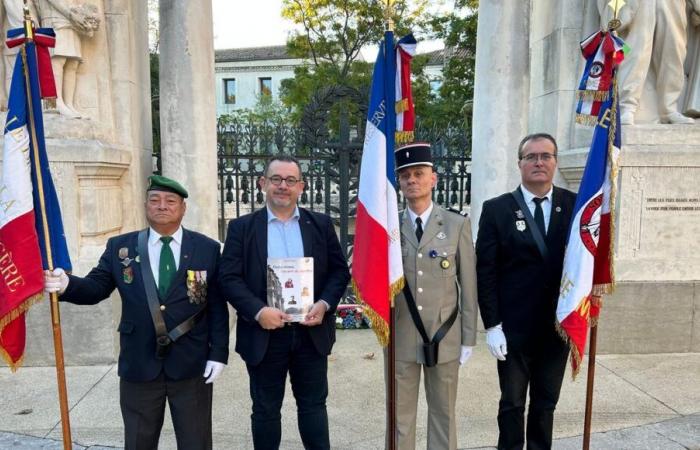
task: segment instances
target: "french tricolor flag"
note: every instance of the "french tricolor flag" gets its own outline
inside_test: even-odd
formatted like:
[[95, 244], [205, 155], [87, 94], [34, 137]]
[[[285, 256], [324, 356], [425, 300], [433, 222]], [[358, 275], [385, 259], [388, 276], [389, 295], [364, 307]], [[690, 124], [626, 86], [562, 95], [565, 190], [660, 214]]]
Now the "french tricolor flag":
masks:
[[[558, 331], [570, 346], [573, 377], [578, 374], [585, 349], [589, 325], [597, 321], [600, 311], [603, 294], [611, 293], [614, 286], [613, 259], [613, 226], [614, 220], [617, 162], [621, 150], [621, 128], [616, 84], [613, 78], [607, 100], [600, 102], [600, 110], [596, 121], [591, 145], [576, 201], [566, 249], [556, 315]], [[612, 76], [617, 76], [614, 70]]]
[[386, 31], [374, 68], [361, 165], [356, 220], [356, 228], [352, 264], [352, 284], [358, 300], [368, 306], [366, 313], [372, 322], [372, 326], [381, 344], [385, 346], [389, 343], [391, 301], [403, 287], [404, 281], [400, 242], [400, 233], [394, 163], [394, 148], [396, 125], [395, 97], [396, 93], [396, 51], [392, 32]]
[[[60, 267], [70, 272], [71, 266], [64, 235], [60, 210], [51, 176], [44, 140], [40, 93], [55, 93], [55, 86], [43, 85], [40, 80], [53, 82], [53, 77], [44, 71], [51, 71], [50, 60], [44, 65], [38, 63], [38, 54], [49, 53], [45, 45], [52, 45], [53, 29], [37, 29], [33, 40], [25, 40], [24, 30], [9, 30], [8, 35], [13, 45], [25, 44], [24, 48], [17, 56], [10, 89], [7, 116], [4, 131], [4, 143], [0, 189], [0, 354], [14, 371], [22, 363], [26, 335], [24, 314], [33, 303], [43, 298], [43, 270], [53, 267]], [[22, 56], [23, 52], [26, 56], [26, 66]], [[44, 238], [48, 234], [50, 243]]]

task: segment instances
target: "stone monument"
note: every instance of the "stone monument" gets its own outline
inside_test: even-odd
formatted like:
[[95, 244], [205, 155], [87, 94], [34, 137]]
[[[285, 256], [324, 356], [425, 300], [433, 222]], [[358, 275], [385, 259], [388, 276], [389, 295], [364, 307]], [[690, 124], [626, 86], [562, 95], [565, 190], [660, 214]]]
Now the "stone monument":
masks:
[[[64, 225], [75, 274], [84, 275], [95, 265], [109, 237], [144, 225], [143, 215], [133, 213], [135, 205], [141, 205], [145, 178], [152, 170], [152, 151], [147, 24], [147, 4], [139, 0], [86, 0], [86, 6], [70, 5], [93, 11], [99, 24], [91, 38], [80, 40], [80, 64], [71, 63], [72, 93], [66, 105], [79, 110], [80, 114], [44, 113], [46, 144], [52, 172], [63, 214]], [[88, 308], [61, 303], [61, 316], [66, 364], [112, 362], [117, 352], [116, 328], [120, 312], [118, 296], [114, 294], [114, 299]], [[28, 333], [25, 365], [53, 364], [54, 358], [49, 306], [46, 300], [32, 307], [27, 314]], [[59, 5], [52, 2], [35, 2], [37, 19], [41, 19], [42, 7]], [[3, 0], [4, 5], [21, 4], [22, 0]], [[65, 57], [61, 64], [65, 66], [71, 58]], [[0, 119], [4, 123], [6, 115], [2, 113]], [[64, 67], [64, 94], [66, 80]]]
[[[615, 267], [617, 286], [615, 294], [605, 297], [599, 325], [598, 346], [600, 352], [637, 353], [700, 351], [700, 318], [694, 313], [700, 305], [700, 244], [696, 236], [700, 231], [700, 123], [692, 123], [680, 114], [696, 115], [687, 105], [697, 104], [698, 51], [694, 44], [698, 31], [691, 7], [685, 10], [686, 0], [663, 0], [667, 7], [683, 5], [682, 28], [690, 37], [690, 47], [683, 72], [683, 59], [676, 63], [683, 76], [681, 92], [658, 100], [658, 68], [653, 65], [645, 73], [638, 107], [633, 116], [634, 125], [623, 125], [623, 143], [619, 166], [616, 229]], [[574, 124], [575, 94], [583, 64], [578, 43], [601, 25], [598, 0], [532, 0], [520, 2], [506, 10], [499, 0], [482, 0], [479, 5], [473, 135], [473, 184], [472, 223], [478, 224], [482, 201], [518, 186], [516, 152], [518, 140], [529, 132], [544, 131], [556, 136], [560, 146], [559, 173], [554, 183], [577, 190], [591, 141], [592, 129]], [[621, 19], [630, 21], [628, 33], [633, 31], [635, 10], [628, 5], [638, 2], [627, 0]], [[638, 0], [647, 7], [661, 2]], [[662, 112], [663, 105], [673, 105], [675, 110]], [[671, 120], [670, 112], [678, 113], [679, 121]], [[651, 53], [651, 60], [659, 60]]]

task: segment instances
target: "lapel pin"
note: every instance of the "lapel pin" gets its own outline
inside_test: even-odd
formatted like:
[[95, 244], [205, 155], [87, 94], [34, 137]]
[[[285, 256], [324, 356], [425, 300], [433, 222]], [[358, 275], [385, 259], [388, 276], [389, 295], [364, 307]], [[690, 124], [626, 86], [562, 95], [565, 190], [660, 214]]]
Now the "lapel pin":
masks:
[[126, 267], [133, 261], [135, 260], [127, 257], [121, 261], [121, 264]]
[[524, 215], [522, 211], [523, 210], [517, 210], [515, 213], [517, 218], [520, 219], [524, 219]]
[[433, 249], [434, 250], [430, 250], [429, 255], [430, 258], [436, 258], [438, 256], [438, 252], [437, 251]]
[[446, 235], [444, 232], [440, 231], [436, 236], [437, 239], [442, 240], [446, 239], [447, 236]]
[[516, 225], [516, 229], [521, 232], [525, 231], [526, 227], [525, 221], [523, 220], [517, 220], [515, 224]]
[[561, 212], [561, 207], [559, 206], [558, 205], [555, 209], [556, 212]]
[[123, 247], [118, 250], [118, 256], [121, 260], [122, 259], [128, 258], [128, 249], [127, 247]]
[[138, 255], [136, 255], [135, 259], [134, 259], [136, 263], [140, 263], [140, 256]]

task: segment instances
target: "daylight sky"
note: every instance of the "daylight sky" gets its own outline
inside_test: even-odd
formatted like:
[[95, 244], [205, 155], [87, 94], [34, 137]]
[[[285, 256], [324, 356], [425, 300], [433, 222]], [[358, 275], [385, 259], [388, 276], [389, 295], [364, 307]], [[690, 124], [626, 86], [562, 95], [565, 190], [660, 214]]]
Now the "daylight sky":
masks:
[[[293, 29], [293, 24], [281, 17], [281, 8], [282, 0], [212, 0], [214, 27], [214, 45], [215, 49], [281, 45], [285, 43], [287, 36]], [[421, 53], [444, 47], [440, 41], [420, 42], [418, 50]], [[362, 54], [368, 59], [368, 53], [374, 55], [377, 51], [371, 48]], [[451, 3], [451, 1], [441, 0], [435, 3]], [[441, 5], [442, 10], [450, 7]]]

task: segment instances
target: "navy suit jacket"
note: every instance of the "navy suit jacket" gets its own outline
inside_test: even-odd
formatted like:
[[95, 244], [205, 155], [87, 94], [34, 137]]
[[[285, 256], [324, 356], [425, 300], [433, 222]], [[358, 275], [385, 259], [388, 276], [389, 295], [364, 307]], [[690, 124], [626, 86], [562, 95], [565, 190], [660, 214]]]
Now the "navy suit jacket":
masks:
[[[169, 379], [180, 380], [203, 375], [207, 359], [227, 364], [229, 332], [227, 304], [219, 294], [217, 283], [220, 255], [220, 243], [203, 235], [183, 228], [179, 269], [165, 298], [159, 301], [165, 308], [162, 313], [167, 329], [172, 329], [199, 311], [204, 305], [191, 303], [187, 294], [186, 278], [187, 270], [206, 271], [207, 277], [206, 313], [191, 330], [172, 344], [169, 354], [163, 359], [156, 359], [156, 335], [148, 304], [141, 273], [142, 262], [136, 260], [138, 231], [110, 238], [97, 266], [84, 278], [69, 275], [70, 283], [59, 300], [84, 305], [95, 304], [110, 296], [114, 289], [118, 289], [122, 302], [122, 313], [118, 330], [120, 334], [119, 376], [131, 382], [152, 381], [163, 371]], [[125, 250], [130, 258], [128, 265], [123, 264]]]
[[[270, 331], [263, 329], [255, 319], [258, 312], [267, 305], [267, 208], [255, 212], [230, 221], [222, 257], [220, 273], [220, 283], [223, 295], [237, 311], [236, 350], [249, 365], [256, 365], [261, 362], [267, 350]], [[314, 302], [323, 299], [331, 306], [320, 325], [307, 328], [317, 351], [323, 355], [329, 355], [335, 340], [335, 325], [334, 314], [341, 297], [345, 292], [350, 276], [333, 224], [328, 216], [299, 208], [300, 214], [299, 222], [305, 257], [314, 257]]]
[[501, 323], [509, 342], [540, 334], [550, 335], [554, 328], [556, 307], [559, 293], [565, 247], [576, 194], [565, 189], [553, 187], [552, 208], [547, 234], [544, 239], [548, 249], [548, 259], [543, 258], [528, 225], [522, 232], [516, 226], [516, 221], [522, 220], [518, 212], [520, 208], [510, 192], [486, 201], [483, 205], [476, 244], [478, 301], [484, 326], [488, 328]]

